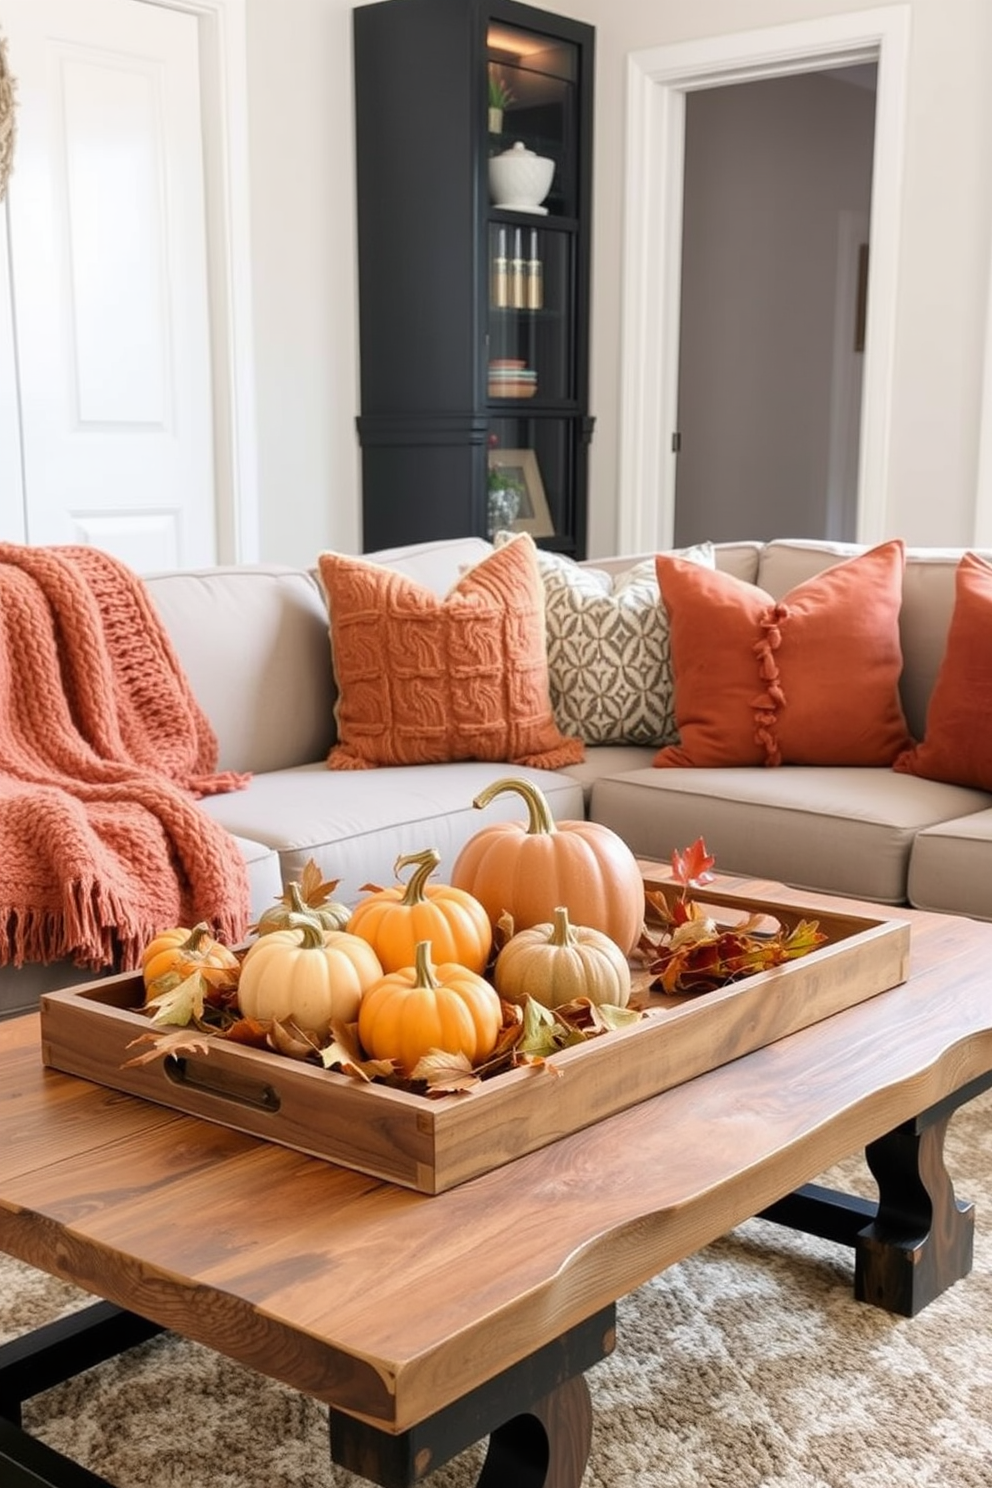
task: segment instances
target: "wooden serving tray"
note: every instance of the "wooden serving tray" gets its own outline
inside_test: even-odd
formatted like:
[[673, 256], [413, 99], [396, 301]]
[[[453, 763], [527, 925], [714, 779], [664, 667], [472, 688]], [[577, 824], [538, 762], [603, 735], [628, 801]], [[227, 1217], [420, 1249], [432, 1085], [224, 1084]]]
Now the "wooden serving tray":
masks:
[[[693, 900], [714, 906], [714, 918], [732, 925], [754, 911], [790, 926], [803, 918], [816, 919], [828, 942], [803, 958], [701, 996], [669, 997], [648, 992], [649, 974], [635, 973], [635, 995], [648, 1011], [640, 1022], [555, 1055], [553, 1069], [519, 1068], [483, 1081], [470, 1093], [430, 1099], [217, 1039], [206, 1056], [171, 1058], [140, 1067], [122, 1068], [134, 1052], [126, 1047], [150, 1026], [139, 1010], [143, 994], [140, 974], [131, 973], [46, 994], [41, 999], [42, 1056], [44, 1064], [429, 1194], [439, 1193], [895, 986], [909, 975], [910, 924], [904, 921], [812, 909], [725, 892], [693, 890]], [[670, 898], [679, 891], [668, 879], [647, 875], [645, 886]]]

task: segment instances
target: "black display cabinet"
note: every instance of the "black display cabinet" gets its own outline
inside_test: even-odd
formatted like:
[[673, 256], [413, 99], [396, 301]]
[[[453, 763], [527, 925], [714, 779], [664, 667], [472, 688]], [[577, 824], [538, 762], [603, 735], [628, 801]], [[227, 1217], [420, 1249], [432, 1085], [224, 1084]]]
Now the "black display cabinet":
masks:
[[[588, 409], [588, 315], [590, 269], [593, 28], [510, 0], [382, 0], [353, 10], [358, 232], [363, 545], [366, 551], [408, 542], [489, 533], [502, 525], [530, 531], [540, 544], [581, 558], [586, 552], [587, 451], [593, 425]], [[524, 196], [490, 187], [490, 157], [529, 152], [524, 172], [551, 179]]]

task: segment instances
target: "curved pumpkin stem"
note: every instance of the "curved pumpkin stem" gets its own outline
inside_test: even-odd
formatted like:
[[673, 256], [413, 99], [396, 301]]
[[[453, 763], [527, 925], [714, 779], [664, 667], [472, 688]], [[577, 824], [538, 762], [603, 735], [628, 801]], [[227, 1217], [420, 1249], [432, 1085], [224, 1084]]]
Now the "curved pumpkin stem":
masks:
[[429, 848], [419, 853], [399, 856], [394, 865], [394, 875], [399, 876], [400, 869], [415, 864], [415, 870], [408, 881], [402, 904], [408, 907], [425, 902], [425, 888], [427, 880], [440, 864], [440, 852], [434, 848]]
[[188, 938], [179, 948], [183, 952], [198, 952], [203, 941], [210, 933], [210, 928], [206, 921], [200, 921], [191, 931]]
[[548, 941], [549, 945], [557, 947], [573, 946], [578, 943], [569, 919], [567, 908], [563, 906], [559, 906], [554, 909], [553, 929]]
[[286, 918], [286, 928], [302, 930], [301, 949], [307, 949], [324, 948], [324, 931], [318, 921], [310, 914], [305, 912], [301, 913], [292, 912]]
[[291, 881], [288, 886], [289, 906], [292, 914], [299, 915], [305, 915], [309, 913], [309, 908], [304, 899], [299, 884]]
[[515, 777], [507, 777], [496, 780], [486, 787], [474, 798], [473, 805], [477, 808], [484, 808], [498, 795], [506, 791], [513, 791], [520, 795], [527, 804], [529, 817], [526, 835], [551, 835], [558, 831], [546, 798], [537, 785], [526, 779]]
[[416, 988], [435, 990], [439, 985], [434, 974], [434, 969], [431, 959], [431, 942], [426, 940], [417, 943], [415, 951]]

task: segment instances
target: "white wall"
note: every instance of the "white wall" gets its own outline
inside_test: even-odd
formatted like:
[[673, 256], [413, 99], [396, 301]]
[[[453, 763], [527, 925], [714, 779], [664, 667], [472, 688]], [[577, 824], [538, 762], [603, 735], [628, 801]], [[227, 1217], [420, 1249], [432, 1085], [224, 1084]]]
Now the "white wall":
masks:
[[355, 420], [358, 411], [354, 153], [351, 72], [351, 5], [345, 0], [246, 0], [254, 333], [262, 558], [272, 562], [311, 563], [323, 547], [355, 552], [360, 550], [360, 472]]
[[[263, 555], [276, 561], [309, 562], [324, 545], [358, 551], [360, 526], [359, 464], [354, 419], [358, 409], [350, 0], [247, 0], [251, 150], [252, 232]], [[973, 540], [992, 205], [988, 144], [992, 137], [992, 7], [987, 0], [911, 0], [910, 66], [895, 377], [891, 414], [893, 451], [887, 507], [891, 532], [915, 543], [966, 543]], [[590, 552], [601, 555], [615, 549], [625, 62], [629, 52], [679, 41], [865, 9], [853, 0], [557, 0], [550, 8], [597, 26], [597, 73], [591, 402], [597, 425], [591, 451]]]

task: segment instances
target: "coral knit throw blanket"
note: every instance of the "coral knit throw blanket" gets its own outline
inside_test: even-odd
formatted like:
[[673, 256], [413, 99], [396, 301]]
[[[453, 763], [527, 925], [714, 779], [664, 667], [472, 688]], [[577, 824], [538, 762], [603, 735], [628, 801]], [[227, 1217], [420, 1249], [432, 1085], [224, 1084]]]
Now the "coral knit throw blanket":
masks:
[[90, 547], [28, 547], [0, 542], [0, 965], [71, 958], [81, 967], [130, 969], [138, 963], [143, 945], [160, 929], [205, 920], [228, 942], [244, 937], [249, 917], [247, 871], [235, 841], [194, 804], [196, 797], [242, 787], [249, 777], [216, 772], [217, 743], [141, 581], [112, 556]]

